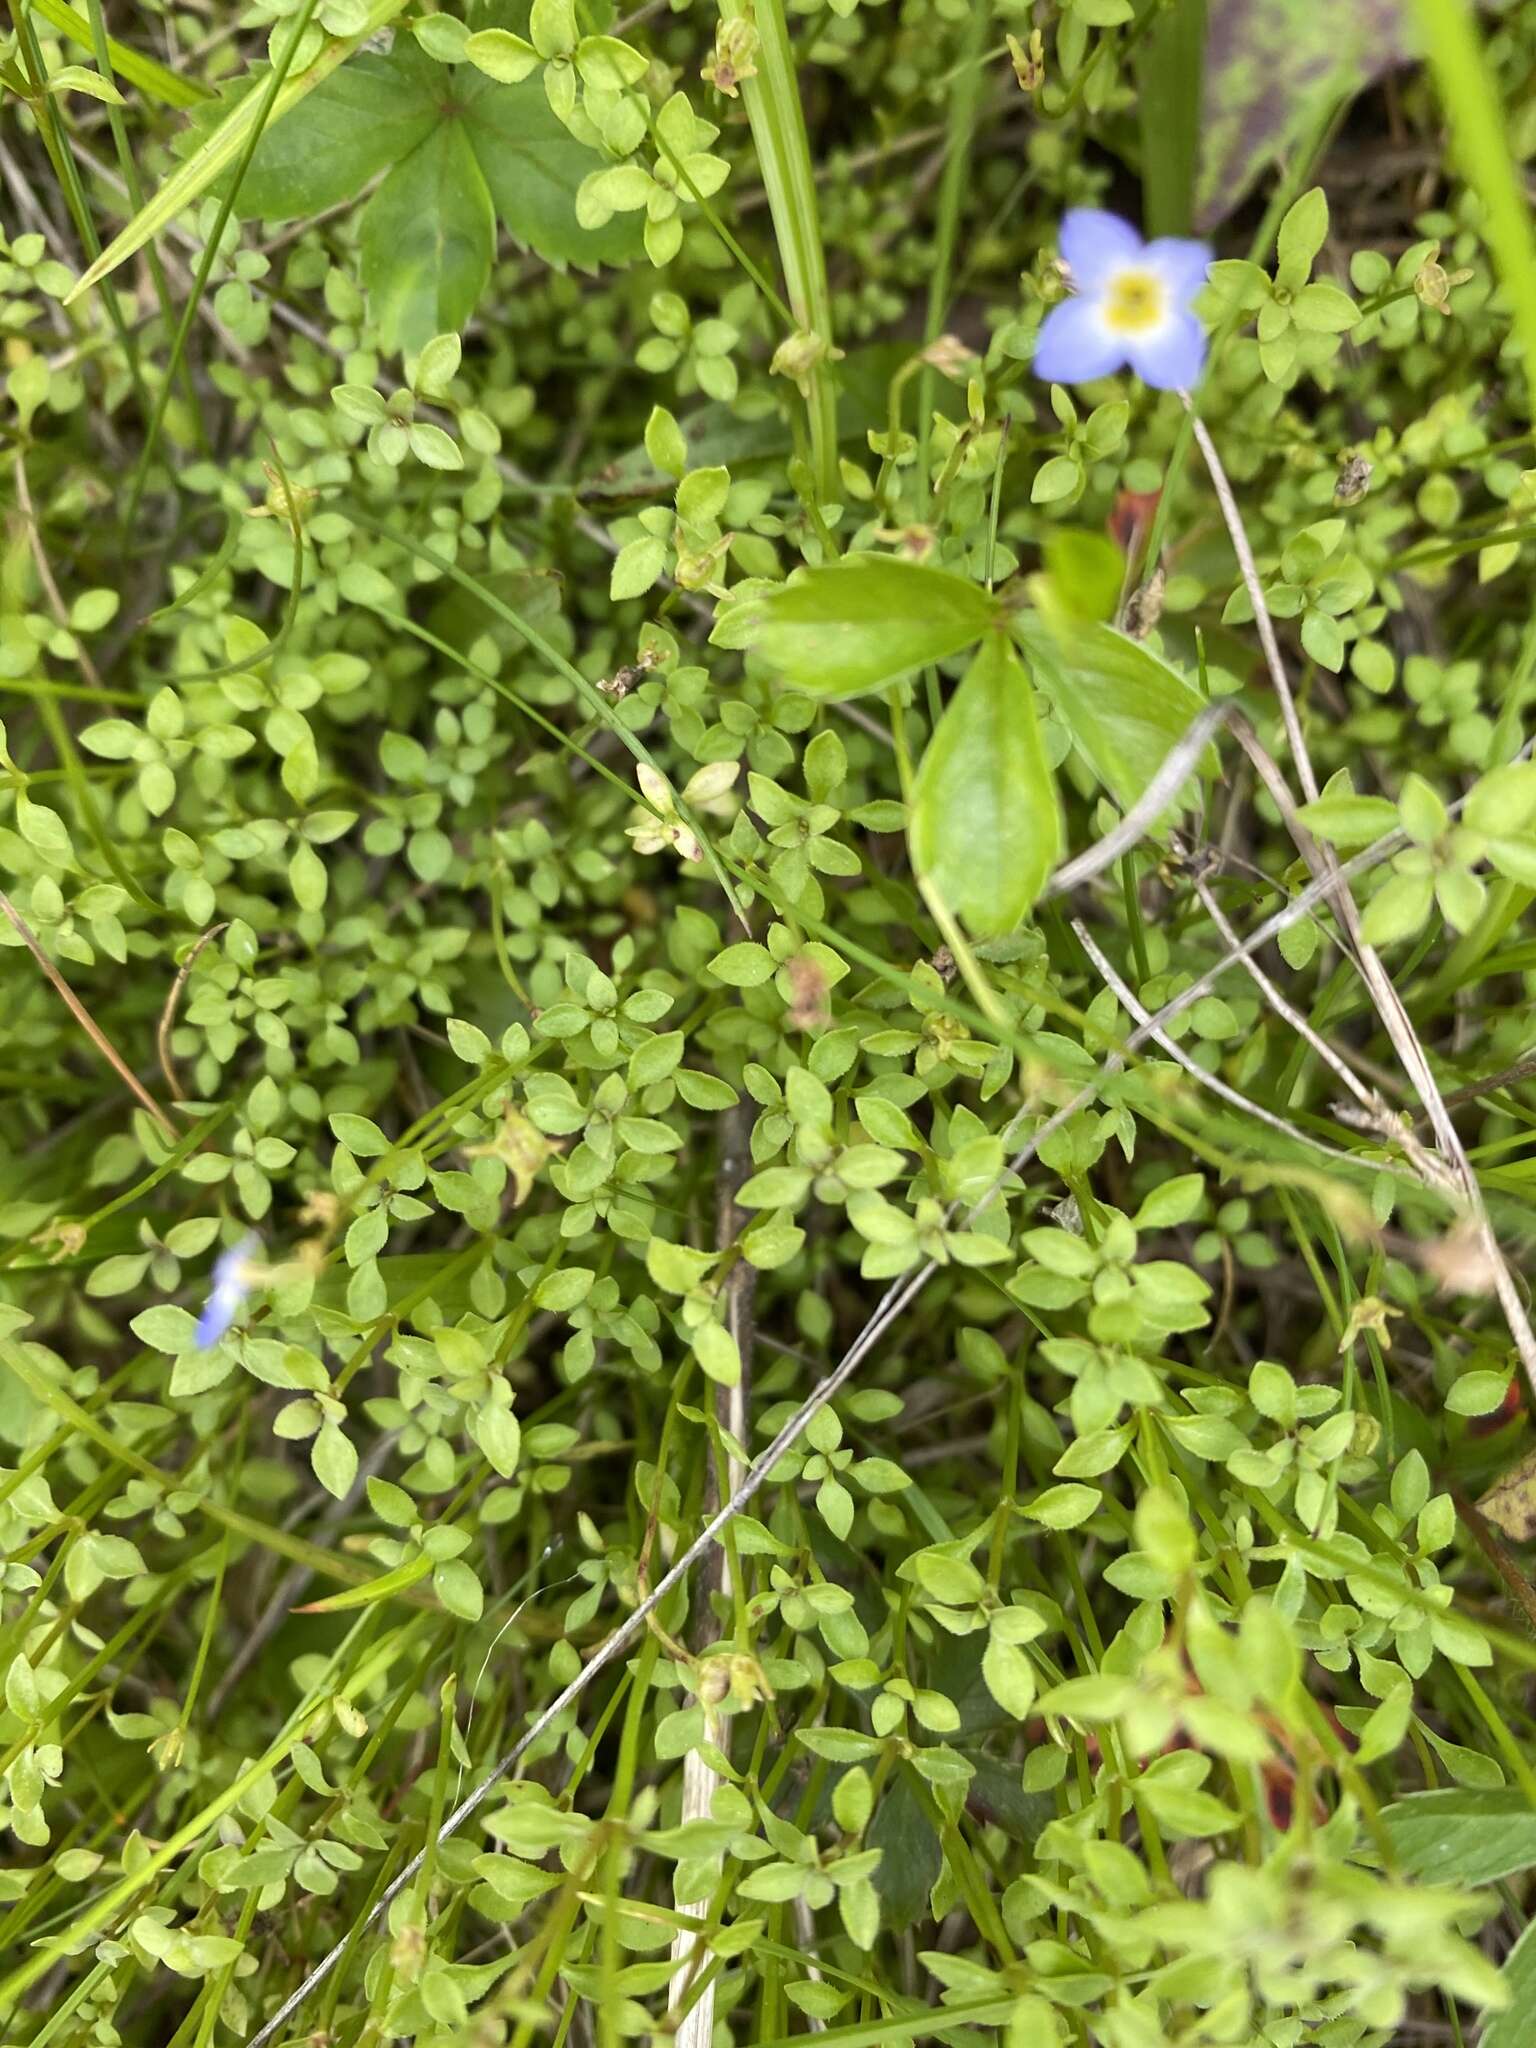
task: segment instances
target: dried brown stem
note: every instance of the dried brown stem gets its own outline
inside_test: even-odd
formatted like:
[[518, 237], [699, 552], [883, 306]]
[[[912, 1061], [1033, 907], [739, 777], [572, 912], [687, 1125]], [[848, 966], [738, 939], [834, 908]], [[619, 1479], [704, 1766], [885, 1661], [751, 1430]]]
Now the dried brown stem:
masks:
[[[30, 491], [23, 451], [18, 444], [15, 453], [15, 472], [18, 506], [26, 525], [29, 544], [40, 583], [50, 609], [61, 628], [71, 633], [68, 610], [53, 574], [43, 542]], [[101, 678], [84, 647], [77, 641], [76, 659], [83, 675], [94, 689], [102, 688]]]
[[1484, 1553], [1524, 1614], [1528, 1625], [1536, 1632], [1536, 1589], [1495, 1536], [1486, 1520], [1473, 1502], [1453, 1490], [1452, 1497], [1457, 1515]]
[[[1383, 1027], [1426, 1112], [1437, 1149], [1470, 1215], [1478, 1242], [1488, 1260], [1497, 1293], [1532, 1395], [1536, 1399], [1536, 1331], [1489, 1221], [1477, 1177], [1448, 1112], [1418, 1034], [1378, 954], [1362, 934], [1358, 912], [1332, 850], [1315, 842], [1300, 820], [1278, 769], [1254, 735], [1239, 732], [1246, 750], [1270, 788], [1302, 856], [1327, 888]], [[1194, 432], [1206, 460], [1252, 604], [1259, 635], [1280, 702], [1300, 781], [1311, 800], [1318, 788], [1241, 515], [1207, 430], [1190, 407]], [[1433, 1178], [1420, 1157], [1421, 1178]]]
[[170, 1040], [181, 995], [193, 965], [201, 952], [211, 941], [228, 928], [228, 920], [208, 928], [199, 935], [176, 975], [163, 1007], [157, 1031], [157, 1048], [161, 1069], [166, 1079], [172, 1100], [178, 1104], [184, 1100], [171, 1051]]
[[[1338, 1052], [1283, 995], [1263, 969], [1251, 957], [1244, 959], [1243, 966], [1269, 1007], [1305, 1041], [1364, 1107], [1375, 1108], [1375, 1097]], [[1208, 882], [1196, 876], [1194, 885], [1200, 901], [1224, 941], [1230, 946], [1236, 942], [1236, 934]]]
[[135, 1097], [152, 1116], [165, 1134], [174, 1142], [181, 1135], [166, 1113], [144, 1087], [68, 985], [8, 896], [0, 890], [0, 910], [21, 938], [58, 994], [101, 1054], [114, 1069]]
[[[725, 1281], [726, 1327], [737, 1346], [741, 1367], [736, 1385], [715, 1388], [717, 1423], [735, 1444], [745, 1444], [752, 1365], [755, 1268], [738, 1253]], [[706, 1981], [691, 2004], [688, 1998], [709, 1955], [698, 1933], [680, 1929], [672, 1944], [673, 1973], [669, 1983], [669, 2013], [679, 2016], [675, 2036], [676, 2048], [710, 2048], [714, 2030], [715, 1990], [713, 1979]], [[719, 1251], [730, 1250], [746, 1218], [736, 1204], [736, 1194], [751, 1172], [751, 1116], [738, 1104], [724, 1117], [717, 1195], [716, 1239]], [[684, 1758], [681, 1823], [709, 1818], [722, 1777], [696, 1746]], [[715, 1634], [710, 1598], [715, 1591], [732, 1589], [726, 1551], [717, 1545], [701, 1569], [691, 1632], [692, 1650], [701, 1651]], [[719, 1507], [720, 1489], [715, 1460], [707, 1454], [705, 1512], [712, 1515]], [[729, 1724], [705, 1706], [709, 1740], [729, 1750]], [[746, 1473], [734, 1449], [726, 1449], [726, 1491], [736, 1493]], [[702, 1900], [681, 1906], [684, 1915], [703, 1919], [708, 1903]]]
[[1499, 1072], [1444, 1094], [1443, 1101], [1447, 1109], [1460, 1106], [1502, 1089], [1536, 1077], [1536, 1054], [1528, 1054]]

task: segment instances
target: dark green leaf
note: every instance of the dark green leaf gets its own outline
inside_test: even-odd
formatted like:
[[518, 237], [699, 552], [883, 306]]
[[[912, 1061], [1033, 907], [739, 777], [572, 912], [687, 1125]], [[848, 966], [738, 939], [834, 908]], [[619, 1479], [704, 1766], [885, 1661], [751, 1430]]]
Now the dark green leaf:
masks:
[[944, 1631], [936, 1636], [928, 1657], [927, 1683], [955, 1705], [961, 1717], [961, 1734], [973, 1740], [989, 1732], [1016, 1725], [994, 1699], [986, 1683], [982, 1667], [988, 1636], [984, 1630], [963, 1636], [953, 1636]]
[[[239, 189], [235, 210], [241, 218], [284, 220], [311, 215], [354, 198], [379, 171], [402, 162], [430, 135], [442, 116], [431, 88], [442, 72], [407, 46], [387, 56], [357, 53], [287, 115], [264, 130]], [[226, 99], [199, 110], [193, 121], [198, 133], [216, 127], [234, 101]]]
[[1204, 705], [1189, 683], [1146, 648], [1103, 625], [1077, 629], [1068, 642], [1059, 641], [1040, 618], [1024, 614], [1015, 624], [1035, 678], [1096, 774], [1123, 807], [1133, 804]]
[[[389, 55], [358, 54], [263, 135], [239, 191], [237, 210], [241, 218], [290, 219], [313, 214], [357, 196], [378, 172], [389, 169], [390, 200], [381, 218], [370, 204], [363, 228], [366, 269], [368, 244], [399, 227], [407, 195], [413, 202], [412, 245], [423, 242], [432, 210], [446, 211], [445, 241], [450, 241], [483, 213], [482, 183], [512, 238], [555, 265], [624, 264], [640, 253], [640, 220], [620, 215], [599, 231], [582, 230], [575, 220], [575, 193], [583, 178], [605, 161], [598, 152], [577, 141], [553, 115], [539, 79], [509, 86], [474, 71], [437, 64], [404, 38]], [[194, 116], [196, 134], [212, 130], [234, 102], [225, 99]], [[468, 314], [429, 329], [427, 334], [456, 330]], [[441, 180], [450, 173], [449, 203], [443, 209]], [[464, 172], [466, 141], [478, 176]], [[452, 272], [456, 260], [447, 252], [442, 266]]]
[[927, 1917], [930, 1891], [939, 1874], [943, 1861], [939, 1839], [908, 1777], [907, 1769], [901, 1766], [892, 1777], [865, 1836], [866, 1847], [882, 1850], [881, 1860], [872, 1877], [881, 1901], [883, 1918], [887, 1925], [908, 1926]]
[[601, 229], [583, 229], [576, 222], [575, 194], [583, 179], [605, 161], [598, 153], [575, 140], [551, 111], [540, 78], [517, 85], [499, 85], [488, 79], [470, 79], [461, 71], [456, 77], [460, 121], [503, 225], [516, 242], [557, 266], [625, 265], [638, 255], [641, 245], [640, 216], [619, 214]]
[[1382, 1817], [1402, 1865], [1409, 1875], [1448, 1885], [1475, 1885], [1493, 1882], [1536, 1866], [1536, 1815], [1524, 1793], [1516, 1790], [1473, 1790], [1454, 1788], [1411, 1794], [1386, 1808]]
[[981, 1750], [961, 1751], [974, 1772], [968, 1803], [971, 1812], [1020, 1841], [1033, 1842], [1043, 1828], [1056, 1817], [1055, 1794], [1025, 1791], [1020, 1763], [1003, 1761]]
[[995, 936], [1012, 930], [1036, 899], [1061, 849], [1062, 829], [1053, 775], [1044, 753], [1029, 678], [1010, 640], [990, 633], [946, 709], [930, 741], [915, 778], [909, 836], [915, 869], [978, 936]]
[[489, 191], [461, 126], [440, 123], [407, 161], [396, 166], [366, 206], [361, 225], [362, 275], [386, 349], [418, 349], [436, 334], [457, 331], [467, 321], [489, 276], [495, 241], [495, 221]]
[[1518, 1941], [1505, 1958], [1500, 1973], [1501, 1982], [1508, 1993], [1508, 2003], [1491, 2019], [1479, 2037], [1479, 2048], [1528, 2048], [1532, 2038], [1532, 2014], [1536, 2007], [1536, 1922], [1528, 1922]]
[[882, 686], [922, 666], [960, 651], [979, 638], [996, 617], [995, 600], [976, 585], [944, 571], [884, 556], [851, 556], [832, 566], [808, 569], [778, 590], [746, 600], [723, 614], [712, 637], [718, 645], [750, 648], [798, 687], [818, 697], [846, 697]]

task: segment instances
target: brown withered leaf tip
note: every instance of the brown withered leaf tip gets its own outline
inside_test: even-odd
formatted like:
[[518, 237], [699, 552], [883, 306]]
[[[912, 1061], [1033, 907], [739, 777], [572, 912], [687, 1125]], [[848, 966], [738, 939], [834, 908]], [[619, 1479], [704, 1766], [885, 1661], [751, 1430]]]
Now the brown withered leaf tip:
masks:
[[798, 953], [785, 962], [793, 994], [785, 1019], [788, 1028], [805, 1031], [820, 1030], [831, 1021], [828, 999], [828, 981], [824, 970], [812, 957]]
[[1515, 1542], [1527, 1541], [1536, 1536], [1536, 1451], [1532, 1451], [1502, 1475], [1476, 1505], [1486, 1520]]
[[1130, 638], [1140, 641], [1146, 639], [1159, 622], [1163, 608], [1166, 578], [1163, 568], [1159, 564], [1147, 580], [1133, 593], [1126, 603], [1123, 621], [1124, 630]]

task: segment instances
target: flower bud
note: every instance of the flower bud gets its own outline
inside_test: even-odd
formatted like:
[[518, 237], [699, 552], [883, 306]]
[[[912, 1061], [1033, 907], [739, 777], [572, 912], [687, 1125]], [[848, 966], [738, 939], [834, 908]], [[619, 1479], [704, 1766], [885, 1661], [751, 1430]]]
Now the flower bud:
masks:
[[779, 345], [770, 363], [770, 373], [787, 376], [796, 383], [803, 396], [808, 395], [811, 375], [822, 362], [840, 359], [842, 351], [832, 348], [825, 337], [800, 328], [789, 335]]
[[954, 334], [946, 333], [940, 335], [920, 352], [920, 361], [956, 382], [967, 379], [979, 360], [975, 352]]
[[1042, 32], [1037, 28], [1031, 32], [1027, 48], [1011, 33], [1006, 38], [1008, 51], [1020, 89], [1033, 95], [1039, 92], [1044, 82], [1045, 69]]
[[714, 52], [702, 68], [701, 77], [724, 96], [736, 98], [740, 82], [757, 75], [754, 59], [758, 38], [754, 24], [744, 16], [731, 21], [722, 21], [717, 28]]

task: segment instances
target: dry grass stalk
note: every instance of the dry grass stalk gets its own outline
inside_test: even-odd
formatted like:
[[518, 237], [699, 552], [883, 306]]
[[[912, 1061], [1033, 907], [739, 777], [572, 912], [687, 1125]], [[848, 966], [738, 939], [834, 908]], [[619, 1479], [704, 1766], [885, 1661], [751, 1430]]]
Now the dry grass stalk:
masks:
[[[1336, 857], [1305, 830], [1280, 773], [1254, 736], [1238, 734], [1267, 784], [1304, 859], [1325, 885], [1382, 1025], [1428, 1117], [1437, 1150], [1488, 1259], [1494, 1285], [1530, 1389], [1536, 1400], [1536, 1336], [1517, 1284], [1492, 1230], [1475, 1172], [1448, 1111], [1418, 1034], [1379, 955], [1363, 935], [1357, 910]], [[1228, 527], [1303, 788], [1311, 801], [1319, 789], [1242, 518], [1209, 434], [1190, 408], [1194, 430]], [[1418, 1168], [1429, 1184], [1445, 1184], [1419, 1148]], [[1400, 1122], [1393, 1117], [1391, 1135], [1402, 1143]]]

